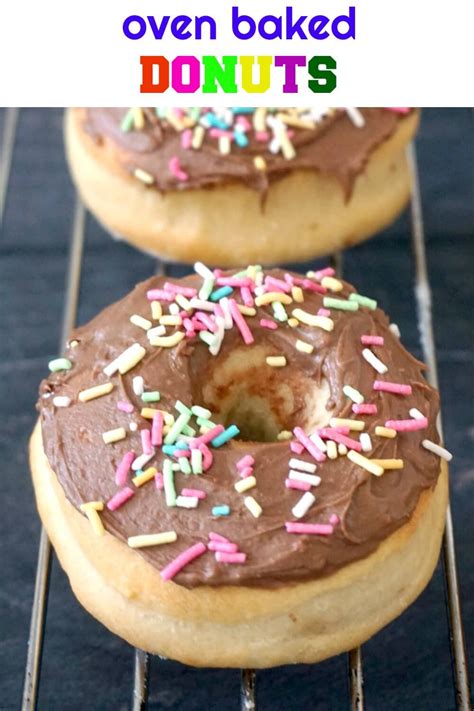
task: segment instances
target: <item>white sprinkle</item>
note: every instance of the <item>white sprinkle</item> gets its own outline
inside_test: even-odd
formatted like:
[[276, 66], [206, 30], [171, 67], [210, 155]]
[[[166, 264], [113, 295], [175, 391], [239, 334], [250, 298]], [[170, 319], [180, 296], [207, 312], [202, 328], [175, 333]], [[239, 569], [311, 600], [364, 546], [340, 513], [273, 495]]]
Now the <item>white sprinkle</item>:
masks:
[[362, 350], [362, 355], [367, 362], [380, 374], [385, 374], [388, 370], [387, 366], [371, 351], [367, 348]]
[[348, 449], [347, 449], [346, 445], [342, 444], [338, 444], [338, 454], [342, 456], [348, 455], [347, 454]]
[[[188, 312], [192, 312], [193, 308], [190, 304], [190, 302], [184, 295], [180, 294], [176, 294], [175, 298], [176, 304], [177, 305], [178, 305], [184, 310]], [[178, 310], [177, 314], [178, 312], [179, 314], [179, 308]], [[171, 313], [171, 309], [170, 307], [170, 311]]]
[[196, 297], [192, 297], [190, 301], [191, 308], [198, 309], [203, 311], [214, 312], [214, 305], [212, 302], [203, 300]]
[[329, 459], [333, 460], [337, 459], [338, 455], [338, 453], [337, 446], [335, 442], [331, 440], [330, 439], [327, 443], [327, 455]]
[[218, 301], [224, 313], [224, 326], [225, 330], [232, 329], [233, 325], [233, 319], [230, 310], [228, 297], [224, 297]]
[[401, 336], [400, 330], [397, 324], [393, 323], [389, 325], [389, 329], [399, 340]]
[[192, 496], [178, 496], [176, 499], [176, 506], [183, 508], [191, 509], [193, 508], [197, 508], [199, 501], [198, 497]]
[[291, 458], [289, 462], [289, 467], [292, 469], [298, 470], [311, 473], [315, 472], [317, 468], [316, 464], [295, 458]]
[[205, 265], [201, 262], [196, 262], [194, 265], [194, 269], [196, 273], [204, 279], [213, 279], [215, 278], [213, 272]]
[[276, 368], [286, 367], [287, 363], [285, 356], [268, 356], [266, 359], [266, 363], [270, 366]]
[[447, 450], [441, 446], [436, 444], [429, 440], [422, 440], [422, 446], [426, 449], [431, 452], [448, 462], [452, 460], [453, 455]]
[[368, 452], [372, 450], [372, 442], [369, 434], [367, 433], [361, 433], [359, 439], [362, 449], [364, 452]]
[[164, 325], [160, 325], [150, 329], [147, 333], [147, 336], [149, 340], [154, 339], [152, 338], [159, 337], [165, 335], [166, 331], [166, 327]]
[[409, 416], [415, 419], [424, 419], [425, 416], [416, 408], [413, 408], [409, 410]]
[[288, 477], [291, 480], [303, 482], [310, 484], [312, 486], [319, 486], [321, 482], [321, 478], [319, 476], [312, 474], [295, 470], [290, 470]]
[[152, 326], [152, 322], [149, 320], [137, 314], [133, 314], [130, 318], [130, 322], [146, 331], [148, 331]]
[[244, 503], [247, 508], [250, 512], [255, 518], [259, 518], [262, 513], [262, 508], [255, 499], [251, 496], [244, 497]]
[[133, 471], [137, 471], [144, 468], [144, 467], [155, 455], [155, 450], [150, 454], [143, 454], [137, 457], [133, 462], [131, 467]]
[[346, 111], [353, 124], [358, 128], [361, 128], [365, 126], [365, 120], [358, 108], [346, 108]]
[[292, 513], [295, 518], [300, 519], [304, 517], [314, 503], [317, 498], [310, 492], [305, 492], [301, 498], [293, 508]]
[[71, 403], [71, 398], [70, 398], [66, 396], [55, 396], [53, 399], [53, 403], [55, 407], [69, 407]]
[[[177, 316], [179, 314], [180, 310], [180, 309], [177, 303], [170, 303], [169, 306], [169, 315], [173, 316]], [[167, 318], [166, 313], [165, 315], [161, 317], [160, 322], [161, 323], [165, 325], [181, 325], [181, 324], [174, 321], [169, 321], [167, 324], [166, 320], [162, 321], [163, 318]]]
[[314, 433], [310, 435], [310, 440], [319, 448], [321, 452], [325, 453], [327, 451], [327, 447], [326, 444], [320, 437], [317, 433]]
[[343, 388], [343, 393], [356, 404], [362, 404], [364, 401], [364, 396], [357, 390], [351, 386], [345, 385]]
[[257, 482], [255, 476], [248, 476], [235, 483], [234, 488], [238, 493], [242, 493], [256, 486]]
[[305, 342], [299, 339], [298, 338], [295, 344], [296, 349], [301, 352], [310, 354], [313, 352], [314, 348], [311, 344]]
[[142, 376], [135, 376], [132, 380], [132, 388], [135, 395], [140, 396], [143, 394], [144, 390], [144, 380]]
[[138, 428], [138, 426], [136, 422], [130, 422], [129, 427], [130, 431], [132, 432], [136, 432]]
[[122, 374], [124, 374], [142, 360], [146, 353], [145, 348], [138, 343], [134, 343], [103, 369], [103, 371], [106, 375], [110, 376], [114, 374], [118, 371]]

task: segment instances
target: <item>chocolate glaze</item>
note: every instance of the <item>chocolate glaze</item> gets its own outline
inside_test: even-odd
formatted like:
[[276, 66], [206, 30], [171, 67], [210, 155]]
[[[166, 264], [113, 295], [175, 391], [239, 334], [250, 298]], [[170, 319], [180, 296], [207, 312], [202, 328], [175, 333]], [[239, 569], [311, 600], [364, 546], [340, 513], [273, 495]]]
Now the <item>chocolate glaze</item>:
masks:
[[[327, 523], [331, 514], [337, 514], [342, 522], [329, 537], [287, 534], [283, 523], [294, 520], [290, 511], [303, 493], [284, 488], [291, 454], [288, 442], [257, 443], [233, 441], [214, 451], [214, 466], [203, 476], [176, 474], [176, 491], [195, 485], [208, 493], [195, 511], [168, 507], [153, 481], [136, 490], [135, 496], [114, 513], [105, 509], [100, 515], [107, 530], [122, 541], [133, 535], [176, 529], [179, 539], [172, 544], [141, 549], [137, 552], [159, 571], [179, 553], [198, 541], [207, 542], [209, 531], [216, 531], [236, 542], [247, 555], [246, 565], [220, 565], [210, 551], [187, 566], [174, 580], [189, 589], [201, 585], [243, 585], [271, 587], [322, 577], [373, 552], [380, 542], [410, 519], [423, 490], [435, 487], [440, 470], [439, 459], [420, 445], [424, 437], [439, 442], [435, 423], [438, 410], [438, 394], [422, 378], [423, 365], [409, 354], [389, 328], [389, 321], [383, 311], [361, 308], [356, 312], [331, 311], [335, 326], [331, 333], [301, 324], [296, 330], [283, 323], [275, 332], [260, 328], [259, 319], [272, 313], [268, 305], [246, 320], [255, 335], [255, 345], [265, 344], [272, 352], [285, 355], [289, 364], [274, 375], [287, 381], [296, 378], [327, 379], [336, 416], [357, 418], [341, 388], [350, 384], [378, 406], [378, 415], [358, 417], [365, 420], [374, 445], [370, 458], [403, 458], [405, 468], [376, 477], [342, 457], [321, 463], [317, 469], [323, 483], [314, 491], [317, 500], [303, 520], [310, 523]], [[72, 370], [51, 375], [41, 383], [39, 403], [45, 452], [68, 500], [77, 508], [85, 501], [110, 499], [116, 492], [115, 469], [126, 451], [142, 452], [139, 432], [128, 432], [126, 440], [110, 445], [104, 444], [100, 433], [135, 421], [140, 429], [151, 424], [139, 415], [143, 403], [132, 391], [132, 377], [142, 374], [147, 389], [160, 389], [162, 401], [155, 406], [172, 411], [177, 398], [188, 405], [194, 404], [191, 395], [209, 375], [215, 361], [199, 338], [170, 349], [150, 348], [145, 332], [130, 323], [129, 318], [134, 312], [149, 318], [146, 290], [163, 285], [163, 279], [155, 277], [137, 286], [131, 293], [70, 335], [79, 343], [66, 351], [73, 364]], [[141, 342], [149, 351], [141, 363], [123, 376], [111, 376], [116, 388], [108, 395], [83, 404], [77, 400], [78, 391], [108, 380], [102, 368], [134, 342]], [[257, 487], [250, 492], [264, 509], [261, 518], [254, 519], [233, 487], [238, 478], [235, 463], [246, 453], [254, 455]], [[373, 428], [389, 419], [407, 419], [411, 407], [416, 407], [430, 419], [428, 429], [398, 434], [394, 440], [375, 436]], [[361, 334], [383, 335], [386, 345], [372, 348], [390, 369], [380, 377], [362, 357]], [[412, 384], [413, 394], [406, 397], [371, 390], [375, 378]], [[227, 332], [217, 362], [243, 343], [235, 327]], [[315, 314], [322, 305], [322, 295], [305, 290], [304, 310]], [[213, 505], [228, 503], [233, 511], [229, 517], [216, 519], [210, 515]], [[300, 353], [293, 346], [298, 337], [315, 346], [312, 355]], [[53, 394], [68, 395], [73, 401], [69, 408], [54, 408]], [[117, 410], [118, 399], [127, 399], [136, 406], [131, 416]], [[201, 280], [193, 276], [182, 280], [182, 284], [198, 286]], [[338, 297], [345, 297], [355, 289], [346, 284]], [[163, 457], [161, 450], [151, 463], [159, 467]], [[282, 272], [274, 270], [273, 275], [282, 278]], [[306, 452], [300, 458], [312, 461]]]
[[[296, 157], [287, 161], [280, 153], [273, 155], [268, 149], [268, 142], [257, 141], [254, 131], [248, 132], [249, 144], [246, 148], [233, 148], [229, 155], [219, 153], [217, 141], [206, 134], [200, 150], [185, 150], [181, 143], [181, 134], [167, 123], [157, 118], [152, 109], [145, 109], [146, 123], [144, 129], [125, 132], [119, 127], [127, 109], [121, 108], [89, 108], [79, 110], [84, 131], [92, 137], [97, 145], [131, 175], [137, 167], [154, 176], [154, 187], [161, 191], [183, 190], [216, 186], [239, 182], [265, 194], [270, 184], [297, 170], [311, 170], [338, 179], [348, 200], [351, 195], [357, 176], [362, 173], [372, 152], [382, 143], [393, 135], [404, 116], [384, 108], [361, 109], [366, 124], [361, 129], [355, 126], [344, 110], [335, 110], [312, 129], [293, 128], [292, 141], [296, 149]], [[168, 168], [170, 159], [177, 156], [189, 179], [184, 182], [177, 180]], [[253, 160], [256, 155], [264, 156], [267, 170], [256, 170]]]

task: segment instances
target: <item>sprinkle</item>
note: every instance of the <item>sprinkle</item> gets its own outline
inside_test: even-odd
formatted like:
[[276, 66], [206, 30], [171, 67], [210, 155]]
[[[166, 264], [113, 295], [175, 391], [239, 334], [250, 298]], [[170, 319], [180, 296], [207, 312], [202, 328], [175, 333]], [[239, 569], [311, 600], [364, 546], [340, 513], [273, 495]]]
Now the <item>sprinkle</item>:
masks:
[[348, 448], [347, 448], [345, 444], [338, 444], [337, 449], [338, 453], [340, 456], [344, 456], [347, 455]]
[[169, 161], [168, 166], [171, 173], [178, 181], [184, 182], [188, 180], [188, 175], [182, 168], [180, 164], [179, 158], [177, 156], [173, 156]]
[[169, 531], [153, 534], [146, 534], [129, 537], [127, 541], [129, 546], [132, 548], [139, 548], [157, 545], [172, 543], [177, 540], [177, 533], [174, 531]]
[[158, 410], [153, 408], [147, 407], [145, 407], [141, 409], [140, 413], [141, 417], [145, 418], [146, 419], [153, 419], [155, 415], [160, 411]]
[[429, 440], [426, 439], [422, 441], [422, 446], [429, 451], [443, 459], [449, 463], [452, 459], [453, 455], [447, 450], [441, 446]]
[[70, 360], [66, 358], [57, 358], [52, 360], [48, 362], [48, 367], [51, 372], [57, 372], [72, 369], [72, 364]]
[[295, 436], [307, 450], [316, 461], [321, 462], [325, 460], [325, 455], [317, 446], [304, 432], [300, 427], [295, 427], [293, 431]]
[[268, 319], [261, 319], [260, 322], [260, 326], [267, 329], [274, 330], [278, 329], [278, 325], [275, 321]]
[[204, 434], [199, 437], [197, 441], [198, 444], [206, 444], [210, 442], [220, 434], [224, 432], [225, 430], [224, 426], [219, 424]]
[[133, 172], [133, 173], [135, 177], [146, 185], [152, 185], [154, 182], [154, 177], [148, 172], [142, 169], [137, 167]]
[[303, 491], [310, 491], [311, 485], [303, 481], [292, 479], [287, 478], [285, 481], [285, 488]]
[[238, 551], [238, 546], [234, 543], [216, 540], [211, 539], [211, 534], [209, 534], [210, 541], [208, 545], [208, 549], [212, 551], [218, 551], [228, 553], [233, 553]]
[[389, 329], [399, 340], [401, 336], [401, 334], [400, 330], [397, 324], [393, 323], [389, 325]]
[[317, 475], [290, 469], [288, 479], [296, 481], [304, 482], [312, 486], [319, 486], [321, 482], [321, 478]]
[[216, 448], [220, 447], [233, 438], [240, 434], [239, 428], [235, 425], [231, 425], [211, 440], [211, 444]]
[[362, 431], [365, 427], [365, 422], [361, 420], [356, 420], [341, 418], [331, 418], [329, 423], [331, 427], [347, 427], [351, 430], [358, 431]]
[[83, 513], [85, 513], [96, 536], [101, 536], [104, 534], [105, 530], [98, 512], [103, 510], [104, 506], [102, 502], [97, 502], [93, 501], [87, 503], [81, 504], [80, 509]]
[[269, 366], [277, 368], [285, 367], [287, 364], [286, 358], [283, 356], [269, 356], [267, 357], [266, 358], [266, 362]]
[[156, 474], [158, 473], [156, 467], [150, 467], [141, 473], [136, 475], [132, 480], [133, 484], [137, 487], [141, 487], [142, 485], [155, 478]]
[[360, 404], [364, 403], [364, 396], [357, 390], [351, 386], [345, 385], [343, 388], [343, 393], [350, 399], [355, 403]]
[[228, 505], [224, 504], [222, 505], [217, 505], [213, 507], [211, 511], [212, 515], [217, 517], [224, 516], [228, 516], [230, 513], [230, 508]]
[[86, 402], [100, 397], [110, 393], [114, 387], [113, 383], [109, 382], [89, 388], [79, 392], [78, 399], [82, 402]]
[[359, 309], [359, 304], [355, 301], [346, 300], [333, 298], [334, 297], [323, 297], [323, 303], [324, 307], [331, 309], [343, 310], [346, 311], [355, 311]]
[[310, 492], [306, 492], [292, 509], [292, 513], [294, 517], [299, 519], [304, 517], [314, 503], [317, 498]]
[[254, 338], [248, 326], [240, 312], [238, 308], [237, 303], [234, 299], [229, 299], [229, 306], [230, 312], [235, 323], [241, 334], [245, 344], [249, 345], [254, 342]]
[[384, 337], [379, 336], [367, 335], [362, 335], [360, 340], [363, 345], [367, 345], [367, 346], [371, 345], [376, 346], [384, 346]]
[[134, 376], [132, 380], [132, 388], [135, 395], [140, 396], [143, 394], [144, 390], [144, 380], [142, 376]]
[[387, 392], [402, 395], [412, 395], [412, 389], [411, 385], [376, 380], [373, 384], [373, 390]]
[[161, 318], [162, 314], [162, 307], [160, 302], [158, 301], [152, 301], [150, 306], [153, 320], [158, 320]]
[[170, 580], [178, 574], [182, 568], [183, 568], [193, 560], [205, 553], [207, 550], [206, 544], [199, 542], [187, 549], [179, 555], [161, 571], [161, 578], [166, 581]]
[[277, 441], [287, 441], [292, 439], [292, 432], [287, 430], [281, 430], [277, 435]]
[[131, 402], [125, 401], [118, 401], [117, 404], [117, 409], [123, 412], [130, 414], [134, 411], [134, 407]]
[[286, 531], [289, 533], [299, 533], [304, 534], [323, 535], [327, 536], [333, 534], [333, 526], [329, 524], [311, 524], [296, 522], [285, 522]]
[[319, 316], [330, 317], [331, 315], [331, 314], [330, 310], [323, 308], [319, 308], [317, 314]]
[[71, 398], [70, 398], [66, 396], [55, 396], [53, 399], [53, 403], [55, 407], [69, 407], [71, 403]]
[[368, 297], [355, 293], [351, 293], [349, 297], [349, 301], [356, 302], [359, 306], [367, 308], [374, 311], [377, 307], [377, 301]]
[[252, 455], [246, 455], [240, 459], [236, 464], [237, 469], [241, 470], [246, 468], [247, 467], [253, 467], [255, 463], [255, 461]]
[[155, 483], [156, 489], [161, 490], [163, 490], [164, 487], [163, 476], [161, 472], [157, 472], [155, 476]]
[[157, 402], [159, 401], [161, 396], [159, 391], [148, 391], [143, 393], [141, 397], [142, 401], [148, 403], [153, 402]]
[[218, 533], [210, 531], [208, 535], [209, 539], [209, 540], [217, 542], [226, 543], [231, 543], [228, 538], [225, 537]]
[[310, 435], [310, 439], [323, 453], [326, 452], [326, 445], [325, 443], [317, 433], [314, 433]]
[[384, 472], [383, 467], [375, 463], [362, 455], [356, 451], [350, 450], [347, 454], [347, 458], [357, 465], [361, 467], [376, 476], [381, 476]]
[[253, 475], [254, 471], [253, 467], [248, 467], [242, 468], [239, 472], [239, 476], [243, 479], [249, 477]]
[[172, 507], [176, 506], [176, 494], [174, 482], [174, 475], [171, 464], [171, 460], [165, 459], [163, 463], [163, 480], [166, 504], [168, 507]]
[[121, 507], [124, 503], [134, 496], [135, 492], [129, 487], [125, 487], [116, 493], [107, 503], [107, 507], [110, 511], [114, 511]]
[[160, 319], [160, 325], [167, 326], [181, 326], [182, 324], [182, 320], [180, 316], [179, 315], [165, 314]]
[[310, 354], [313, 352], [314, 348], [312, 345], [306, 342], [299, 339], [296, 340], [295, 346], [298, 351]]
[[[327, 437], [328, 439], [338, 443], [346, 445], [349, 449], [353, 449], [357, 451], [361, 451], [361, 445], [359, 441], [350, 438], [339, 432], [334, 428], [326, 428], [319, 430], [320, 437]], [[329, 448], [330, 444], [331, 443], [327, 442], [328, 452]]]
[[241, 564], [245, 563], [246, 559], [246, 554], [242, 552], [229, 553], [218, 551], [215, 555], [216, 561], [218, 562], [232, 564], [237, 564], [235, 563]]
[[205, 491], [198, 489], [193, 489], [183, 488], [181, 492], [181, 496], [188, 497], [194, 497], [200, 500], [201, 500], [205, 499], [207, 495]]
[[151, 321], [137, 314], [135, 314], [130, 317], [130, 322], [146, 331], [148, 331], [152, 326], [153, 325]]
[[388, 371], [388, 367], [380, 360], [376, 357], [374, 353], [367, 348], [362, 350], [362, 355], [367, 362], [380, 374], [384, 374]]
[[337, 459], [338, 455], [338, 451], [337, 446], [335, 441], [331, 440], [330, 439], [327, 443], [327, 456], [330, 460], [334, 460]]
[[329, 318], [323, 316], [319, 316], [311, 314], [301, 309], [297, 308], [292, 311], [292, 315], [300, 321], [306, 325], [318, 327], [324, 330], [329, 332], [333, 330], [334, 326], [334, 322]]
[[294, 469], [309, 473], [314, 473], [317, 468], [316, 464], [295, 458], [291, 458], [289, 462], [289, 468]]
[[210, 279], [214, 280], [214, 275], [212, 271], [204, 264], [201, 262], [195, 262], [194, 266], [194, 270], [198, 275], [202, 277], [202, 279]]
[[254, 157], [254, 165], [256, 169], [260, 171], [264, 171], [265, 170], [267, 165], [266, 162], [262, 156], [259, 155]]
[[123, 118], [120, 124], [120, 128], [122, 132], [127, 132], [131, 130], [134, 125], [134, 112], [132, 108], [128, 108], [130, 109], [125, 113]]
[[401, 459], [372, 459], [371, 461], [383, 467], [384, 470], [393, 470], [402, 469], [404, 466], [404, 461]]
[[278, 302], [283, 304], [288, 305], [292, 303], [292, 297], [285, 293], [277, 292], [267, 292], [255, 298], [255, 306], [259, 307], [273, 303]]
[[363, 128], [365, 125], [365, 120], [362, 114], [358, 108], [349, 108], [351, 107], [345, 109], [347, 114], [354, 125], [358, 128]]
[[394, 420], [389, 420], [385, 422], [385, 427], [398, 431], [402, 432], [415, 431], [428, 428], [428, 420], [425, 416], [423, 419]]
[[242, 493], [256, 486], [257, 482], [256, 478], [253, 476], [248, 476], [235, 483], [234, 488], [238, 493]]
[[409, 411], [410, 418], [411, 417], [417, 419], [423, 419], [425, 416], [416, 408], [411, 408]]
[[205, 130], [204, 126], [199, 125], [194, 128], [192, 142], [192, 147], [194, 150], [198, 150], [201, 148], [205, 135]]
[[202, 453], [200, 449], [191, 449], [191, 467], [193, 474], [198, 474], [196, 475], [202, 474], [203, 470], [202, 457]]
[[147, 300], [154, 302], [161, 300], [162, 301], [170, 302], [174, 301], [174, 294], [169, 291], [163, 289], [159, 289], [155, 288], [147, 291]]
[[369, 434], [367, 433], [361, 433], [360, 437], [359, 438], [361, 446], [363, 452], [368, 452], [372, 450], [372, 442]]
[[355, 404], [352, 406], [352, 410], [355, 414], [362, 415], [368, 415], [377, 414], [377, 408], [376, 404], [370, 403], [363, 403], [361, 404]]
[[339, 524], [340, 520], [338, 515], [332, 513], [329, 519], [330, 524], [331, 524], [334, 526], [338, 524]]
[[133, 471], [137, 471], [142, 470], [149, 461], [153, 458], [154, 454], [154, 450], [149, 454], [142, 454], [136, 458], [133, 462], [131, 467]]
[[304, 301], [304, 297], [303, 290], [298, 286], [293, 286], [291, 290], [291, 294], [293, 299], [296, 303], [303, 303]]
[[119, 371], [120, 374], [125, 374], [141, 361], [144, 357], [146, 353], [146, 349], [138, 343], [135, 343], [128, 348], [119, 356], [113, 361], [105, 367], [103, 372], [107, 375], [110, 376]]
[[136, 422], [130, 422], [129, 427], [130, 431], [132, 432], [136, 432], [138, 428], [138, 426]]
[[288, 315], [282, 303], [278, 301], [274, 301], [272, 304], [272, 308], [275, 318], [280, 322], [284, 322], [288, 321]]
[[263, 511], [259, 503], [251, 496], [244, 497], [244, 503], [247, 508], [254, 517], [255, 518], [259, 518]]
[[115, 477], [115, 482], [118, 486], [122, 487], [126, 484], [127, 476], [130, 469], [131, 465], [135, 458], [135, 453], [132, 451], [128, 451], [123, 457], [121, 461], [116, 470]]
[[150, 340], [150, 345], [158, 347], [170, 348], [178, 345], [182, 341], [185, 336], [185, 332], [177, 331], [175, 333], [169, 336], [156, 337]]
[[338, 292], [343, 290], [343, 285], [341, 281], [331, 276], [324, 276], [321, 281], [321, 285], [327, 289], [333, 292]]
[[176, 506], [180, 508], [184, 508], [189, 509], [197, 508], [199, 501], [198, 497], [187, 496], [181, 495], [176, 498]]
[[187, 425], [190, 419], [191, 415], [185, 412], [179, 415], [179, 416], [171, 427], [168, 433], [165, 437], [164, 442], [166, 444], [172, 444], [176, 441], [178, 437], [182, 432], [185, 425]]
[[126, 438], [126, 432], [123, 426], [115, 429], [104, 432], [102, 436], [104, 443], [108, 444], [116, 442]]
[[395, 429], [381, 426], [376, 426], [375, 431], [376, 436], [380, 436], [388, 438], [395, 438], [397, 433]]
[[148, 455], [152, 454], [153, 450], [151, 443], [151, 431], [148, 429], [144, 429], [140, 431], [141, 442], [142, 444], [142, 449], [144, 454]]
[[212, 293], [210, 296], [211, 301], [215, 302], [219, 302], [222, 298], [227, 297], [231, 294], [233, 293], [233, 288], [229, 286], [223, 286]]

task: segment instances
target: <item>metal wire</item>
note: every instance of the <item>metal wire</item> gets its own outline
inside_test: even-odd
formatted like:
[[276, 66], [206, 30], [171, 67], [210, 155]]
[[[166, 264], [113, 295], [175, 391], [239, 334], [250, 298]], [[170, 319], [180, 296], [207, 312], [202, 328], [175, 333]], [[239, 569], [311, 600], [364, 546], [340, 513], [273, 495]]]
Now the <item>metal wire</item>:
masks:
[[256, 672], [252, 669], [241, 669], [241, 711], [255, 711], [256, 707]]
[[[427, 380], [438, 389], [438, 379], [436, 353], [432, 318], [431, 295], [427, 264], [421, 196], [416, 150], [415, 145], [410, 145], [408, 156], [412, 177], [411, 223], [412, 227], [412, 246], [415, 259], [416, 281], [415, 293], [417, 305], [421, 343], [425, 361], [428, 367]], [[446, 516], [446, 526], [443, 541], [443, 558], [447, 609], [453, 667], [453, 679], [457, 707], [463, 711], [468, 711], [471, 707], [469, 681], [461, 610], [451, 510], [449, 504]], [[438, 424], [439, 431], [442, 439], [442, 421], [440, 413]]]
[[7, 108], [3, 133], [0, 159], [0, 228], [2, 225], [8, 187], [17, 127], [19, 112], [19, 108]]

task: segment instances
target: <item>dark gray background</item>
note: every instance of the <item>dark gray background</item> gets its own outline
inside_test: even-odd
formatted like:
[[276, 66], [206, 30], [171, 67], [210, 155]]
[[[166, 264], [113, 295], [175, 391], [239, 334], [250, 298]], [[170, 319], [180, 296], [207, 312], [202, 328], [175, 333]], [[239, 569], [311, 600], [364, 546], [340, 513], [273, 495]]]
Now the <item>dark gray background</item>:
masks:
[[[69, 240], [73, 215], [74, 193], [63, 158], [60, 110], [21, 110], [4, 220], [0, 233], [0, 458], [2, 463], [0, 525], [0, 708], [15, 709], [20, 702], [40, 526], [35, 508], [26, 455], [27, 440], [34, 422], [37, 387], [58, 347]], [[473, 317], [474, 219], [474, 116], [470, 109], [425, 110], [418, 144], [423, 198], [446, 441], [455, 456], [451, 469], [451, 491], [467, 640], [473, 637], [474, 531]], [[53, 564], [39, 709], [127, 709], [130, 697], [133, 658], [132, 650], [83, 611], [73, 596], [56, 560]], [[454, 709], [442, 575], [440, 566], [425, 592], [407, 612], [363, 647], [367, 709]], [[400, 326], [405, 345], [421, 357], [412, 287], [414, 278], [408, 219], [406, 214], [383, 235], [345, 253], [345, 277], [356, 284], [361, 292], [374, 296]], [[154, 261], [124, 244], [114, 243], [90, 216], [87, 227], [79, 318], [82, 323], [154, 271]], [[258, 674], [258, 695], [261, 710], [315, 709], [319, 710], [348, 708], [345, 655], [320, 664], [264, 671]], [[150, 708], [155, 709], [238, 709], [238, 671], [195, 670], [176, 663], [152, 659]], [[0, 109], [0, 133], [6, 113]]]

